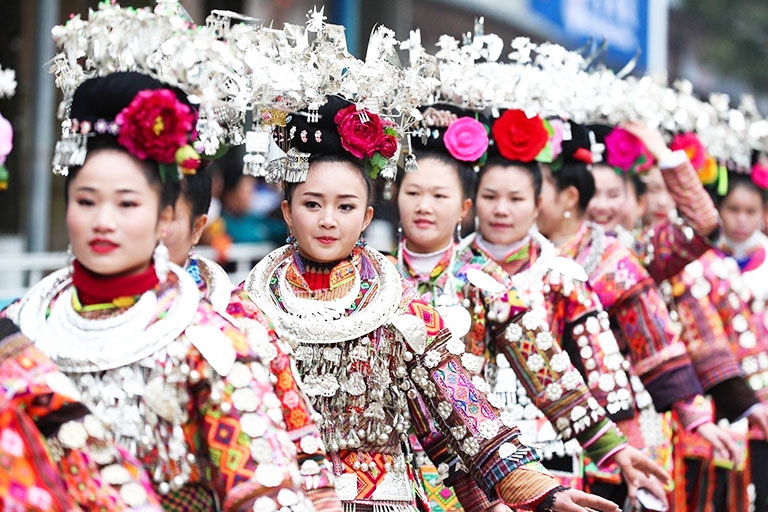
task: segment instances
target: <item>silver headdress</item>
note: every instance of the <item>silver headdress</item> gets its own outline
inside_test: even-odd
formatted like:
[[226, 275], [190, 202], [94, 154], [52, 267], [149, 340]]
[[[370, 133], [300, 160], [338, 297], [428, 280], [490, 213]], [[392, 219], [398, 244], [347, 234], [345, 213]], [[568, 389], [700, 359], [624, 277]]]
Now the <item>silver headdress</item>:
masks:
[[247, 68], [227, 44], [220, 40], [215, 26], [196, 27], [177, 0], [159, 0], [154, 10], [126, 8], [104, 2], [84, 20], [78, 14], [64, 24], [53, 28], [52, 34], [60, 52], [51, 60], [51, 71], [64, 97], [59, 114], [62, 124], [62, 138], [57, 144], [53, 164], [55, 174], [67, 174], [69, 166], [82, 164], [85, 158], [85, 144], [88, 134], [73, 129], [69, 111], [73, 95], [78, 85], [87, 79], [120, 71], [138, 71], [184, 91], [199, 108], [197, 151], [210, 157], [224, 144], [239, 144], [244, 141], [242, 113], [252, 100], [252, 79]]

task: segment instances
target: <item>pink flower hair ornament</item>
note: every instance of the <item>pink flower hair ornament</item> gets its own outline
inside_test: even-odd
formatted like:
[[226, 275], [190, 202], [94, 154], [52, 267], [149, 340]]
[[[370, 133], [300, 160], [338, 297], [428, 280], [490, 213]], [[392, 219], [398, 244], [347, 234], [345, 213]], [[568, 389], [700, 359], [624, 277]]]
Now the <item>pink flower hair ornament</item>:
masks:
[[752, 165], [750, 175], [753, 183], [761, 189], [768, 190], [768, 159], [761, 157]]
[[0, 191], [5, 190], [8, 188], [9, 173], [4, 164], [8, 155], [11, 151], [13, 147], [13, 129], [11, 123], [0, 114]]
[[393, 124], [384, 120], [379, 116], [365, 109], [358, 110], [357, 105], [350, 105], [336, 112], [334, 119], [341, 142], [343, 148], [356, 158], [362, 160], [365, 172], [372, 178], [377, 178], [382, 171], [388, 167], [389, 161], [397, 154], [398, 146], [397, 132]]
[[654, 164], [654, 158], [639, 138], [627, 131], [621, 128], [614, 128], [605, 138], [604, 142], [607, 156], [605, 162], [619, 172], [630, 174], [639, 175], [650, 169]]
[[466, 116], [458, 119], [450, 124], [443, 137], [444, 144], [449, 153], [456, 159], [465, 162], [477, 162], [486, 154], [489, 144], [488, 128], [481, 122], [471, 117]]
[[697, 171], [701, 171], [707, 163], [707, 156], [706, 151], [696, 133], [691, 132], [676, 134], [670, 145], [671, 151], [683, 150], [686, 154], [691, 164]]
[[137, 158], [141, 160], [153, 160], [159, 164], [162, 179], [178, 179], [183, 175], [194, 174], [201, 164], [201, 156], [190, 144], [197, 136], [195, 128], [197, 119], [195, 111], [187, 105], [181, 102], [170, 89], [146, 89], [138, 92], [129, 105], [119, 112], [115, 119], [118, 129], [117, 142]]

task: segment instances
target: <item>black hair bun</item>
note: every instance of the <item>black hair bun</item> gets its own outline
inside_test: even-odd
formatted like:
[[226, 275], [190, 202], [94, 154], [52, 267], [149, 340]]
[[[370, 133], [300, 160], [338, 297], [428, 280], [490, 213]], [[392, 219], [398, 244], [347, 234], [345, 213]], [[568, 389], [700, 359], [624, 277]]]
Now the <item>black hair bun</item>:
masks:
[[334, 118], [339, 111], [353, 104], [339, 96], [330, 96], [324, 105], [319, 108], [315, 117], [316, 122], [309, 116], [313, 115], [306, 112], [293, 112], [287, 117], [286, 128], [290, 146], [301, 152], [313, 155], [328, 155], [351, 156], [343, 147]]
[[[562, 141], [562, 151], [561, 156], [564, 162], [568, 162], [591, 163], [591, 143], [588, 129], [584, 126], [569, 120], [564, 122], [568, 124], [570, 131], [571, 139]], [[584, 158], [588, 153], [588, 159]]]
[[101, 77], [97, 77], [89, 79], [80, 84], [74, 93], [70, 113], [70, 117], [79, 121], [85, 121], [94, 122], [100, 119], [111, 121], [126, 107], [130, 104], [140, 91], [150, 89], [169, 89], [173, 91], [181, 102], [196, 110], [189, 102], [185, 93], [179, 89], [168, 85], [142, 73], [134, 72], [117, 72]]
[[411, 146], [418, 157], [419, 150], [424, 151], [445, 153], [453, 158], [445, 146], [444, 137], [448, 127], [440, 124], [434, 124], [434, 120], [443, 116], [447, 118], [455, 115], [455, 119], [466, 117], [474, 118], [486, 126], [490, 126], [490, 120], [483, 114], [447, 104], [436, 104], [429, 106], [423, 106], [418, 109], [425, 115], [425, 121], [421, 127], [423, 134], [411, 134]]
[[602, 124], [592, 124], [586, 126], [586, 129], [594, 134], [595, 138], [595, 142], [599, 144], [604, 144], [606, 138], [611, 132], [614, 128], [613, 126]]

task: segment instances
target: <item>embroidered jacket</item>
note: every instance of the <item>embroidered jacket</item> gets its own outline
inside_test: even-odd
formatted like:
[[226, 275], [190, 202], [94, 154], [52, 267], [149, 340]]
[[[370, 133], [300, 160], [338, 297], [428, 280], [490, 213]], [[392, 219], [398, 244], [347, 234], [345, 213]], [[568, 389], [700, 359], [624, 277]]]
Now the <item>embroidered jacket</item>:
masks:
[[[255, 504], [278, 503], [292, 510], [313, 510], [300, 489], [294, 448], [279, 420], [281, 415], [269, 372], [251, 347], [257, 333], [246, 335], [217, 313], [207, 301], [201, 301], [195, 283], [182, 269], [173, 266], [166, 282], [147, 292], [130, 309], [108, 309], [82, 314], [73, 308], [74, 289], [66, 269], [53, 273], [30, 290], [20, 303], [10, 307], [10, 316], [18, 320], [23, 332], [71, 378], [86, 405], [109, 425], [117, 441], [135, 455], [153, 478], [165, 510], [216, 509], [217, 494], [224, 510], [251, 510]], [[267, 340], [266, 329], [259, 333]]]
[[132, 507], [161, 512], [160, 503], [153, 490], [148, 476], [138, 462], [124, 449], [116, 445], [106, 436], [106, 427], [77, 400], [74, 386], [49, 359], [32, 345], [31, 341], [22, 335], [8, 318], [0, 320], [0, 461], [0, 507], [4, 510], [29, 510], [67, 512], [73, 510], [126, 510]]
[[[598, 298], [587, 282], [587, 275], [580, 266], [571, 260], [554, 256], [555, 248], [534, 229], [527, 258], [498, 262], [505, 274], [504, 281], [515, 287], [539, 317], [535, 320], [549, 327], [549, 335], [537, 336], [533, 346], [511, 344], [508, 330], [495, 335], [501, 342], [507, 360], [518, 359], [531, 375], [519, 378], [529, 381], [522, 384], [527, 388], [541, 388], [548, 401], [542, 411], [547, 418], [557, 418], [553, 426], [564, 438], [569, 439], [592, 423], [589, 417], [575, 418], [583, 412], [594, 418], [601, 416], [602, 404], [615, 419], [629, 418], [634, 406], [624, 361], [610, 327], [607, 313], [603, 311]], [[535, 353], [553, 344], [551, 340], [558, 340], [565, 352], [554, 360], [555, 368], [550, 370], [551, 361], [543, 360]], [[569, 355], [578, 371], [569, 373], [564, 382], [566, 393], [556, 380], [553, 385], [546, 373], [558, 374]], [[469, 243], [473, 254], [491, 259], [475, 238]], [[576, 384], [576, 377], [583, 376], [588, 388]], [[586, 400], [590, 406], [585, 409], [582, 403]]]
[[711, 198], [701, 184], [696, 171], [686, 157], [683, 162], [671, 168], [662, 169], [662, 175], [667, 188], [675, 203], [677, 212], [666, 219], [658, 221], [639, 233], [631, 233], [621, 228], [616, 235], [622, 244], [633, 249], [656, 283], [660, 283], [666, 279], [676, 275], [689, 263], [695, 260], [711, 247], [711, 237], [719, 225], [717, 210]]
[[[702, 407], [698, 412], [690, 406], [694, 403], [703, 404], [702, 390], [684, 344], [681, 340], [663, 299], [647, 271], [635, 257], [613, 237], [606, 235], [599, 226], [585, 222], [575, 235], [558, 248], [559, 254], [573, 259], [584, 266], [589, 276], [589, 281], [609, 315], [612, 329], [623, 353], [628, 355], [631, 366], [630, 374], [637, 375], [645, 388], [653, 399], [653, 404], [660, 413], [674, 407], [687, 428], [691, 429], [712, 418], [708, 407]], [[639, 408], [650, 406], [647, 398], [636, 395]]]
[[[511, 415], [499, 412], [482, 391], [484, 382], [464, 368], [464, 343], [451, 337], [440, 316], [401, 277], [385, 257], [370, 249], [358, 250], [331, 270], [329, 288], [312, 290], [303, 278], [302, 261], [286, 246], [271, 253], [254, 268], [244, 285], [251, 298], [274, 324], [280, 337], [296, 344], [295, 359], [306, 393], [322, 418], [318, 424], [335, 470], [337, 492], [342, 501], [369, 506], [413, 510], [419, 498], [416, 491], [420, 486], [402, 451], [411, 427], [435, 464], [445, 474], [456, 459], [449, 452], [454, 453], [487, 494], [496, 491], [510, 507], [536, 503], [558, 483], [543, 471], [533, 451], [518, 440], [519, 432]], [[427, 418], [432, 418], [440, 432], [446, 432], [447, 449], [432, 451], [432, 426]]]
[[263, 314], [240, 287], [234, 291], [227, 275], [219, 265], [208, 259], [195, 255], [189, 259], [186, 270], [195, 280], [203, 296], [210, 301], [215, 310], [236, 321], [238, 328], [249, 335], [249, 340], [262, 362], [268, 365], [275, 382], [275, 392], [279, 400], [286, 429], [296, 448], [297, 460], [302, 476], [303, 489], [317, 510], [332, 510], [340, 507], [333, 485], [332, 473], [318, 429], [312, 418], [313, 412], [307, 398], [301, 390], [293, 373], [289, 355], [292, 349], [278, 338], [273, 328]]
[[[569, 435], [566, 439], [578, 439], [589, 454], [596, 460], [602, 460], [622, 446], [626, 441], [588, 391], [583, 380], [556, 339], [538, 326], [531, 328], [521, 324], [520, 316], [528, 310], [527, 304], [513, 286], [509, 286], [508, 276], [498, 265], [483, 254], [472, 250], [468, 241], [450, 248], [428, 276], [418, 276], [409, 264], [407, 255], [401, 246], [398, 256], [398, 268], [402, 275], [447, 317], [452, 316], [451, 308], [459, 307], [467, 311], [471, 322], [466, 333], [454, 333], [463, 337], [467, 350], [465, 367], [476, 373], [499, 353], [505, 355], [530, 400], [507, 405], [514, 418], [519, 421], [541, 416], [540, 410], [550, 412], [562, 410], [563, 415], [546, 417]], [[464, 479], [453, 478], [449, 481], [454, 485], [464, 507], [469, 511], [495, 503], [473, 489], [471, 483]], [[544, 360], [544, 366], [533, 373], [528, 365], [529, 358]], [[583, 420], [580, 409], [595, 423], [585, 428], [578, 420]], [[556, 398], [554, 388], [550, 383], [560, 387], [560, 396]], [[502, 322], [496, 321], [501, 313], [509, 319]], [[564, 407], [556, 402], [561, 399], [566, 403]], [[488, 312], [495, 321], [489, 321]]]
[[[433, 271], [428, 282], [421, 280], [413, 274], [405, 258], [399, 265], [402, 274], [421, 290], [433, 289], [432, 294], [425, 295], [435, 304], [444, 303], [449, 290], [455, 291], [458, 302], [471, 314], [471, 328], [464, 338], [468, 353], [482, 357], [483, 365], [495, 360], [496, 354], [503, 354], [511, 366], [535, 408], [539, 409], [565, 439], [578, 439], [583, 446], [598, 460], [622, 444], [623, 438], [614, 436], [609, 427], [613, 424], [596, 401], [590, 401], [591, 395], [578, 371], [561, 345], [564, 322], [549, 322], [545, 318], [541, 324], [529, 311], [528, 304], [511, 283], [505, 271], [468, 240], [452, 249], [453, 254], [446, 254], [450, 261], [439, 274]], [[521, 406], [509, 409], [517, 420], [531, 419], [531, 413]], [[611, 434], [600, 443], [595, 444], [595, 433], [605, 430]], [[549, 291], [550, 303], [559, 301], [554, 298], [561, 289], [557, 286]], [[584, 306], [580, 304], [571, 308], [571, 315], [586, 321], [576, 310]], [[478, 373], [482, 366], [471, 358], [466, 358], [473, 363], [469, 368]], [[504, 323], [497, 320], [500, 310], [507, 319]], [[545, 323], [550, 325], [551, 332], [542, 328]], [[489, 321], [489, 311], [494, 320]], [[593, 336], [584, 330], [587, 337]], [[560, 305], [560, 312], [566, 308]]]

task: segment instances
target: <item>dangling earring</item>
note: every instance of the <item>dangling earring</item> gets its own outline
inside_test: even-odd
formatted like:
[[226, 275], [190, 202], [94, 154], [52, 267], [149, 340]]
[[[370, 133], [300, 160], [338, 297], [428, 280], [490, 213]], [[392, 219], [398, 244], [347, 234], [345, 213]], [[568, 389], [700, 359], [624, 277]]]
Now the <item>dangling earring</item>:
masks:
[[479, 223], [480, 225], [479, 216], [477, 215], [475, 215], [474, 220], [474, 230], [477, 234], [479, 231]]
[[400, 246], [402, 242], [403, 238], [403, 230], [401, 225], [398, 225], [397, 232], [397, 236], [398, 246]]
[[160, 282], [165, 282], [169, 271], [169, 252], [167, 247], [164, 243], [163, 238], [161, 238], [156, 247], [153, 254], [153, 259], [155, 268], [155, 272]]
[[570, 211], [571, 210], [565, 210], [563, 214], [563, 217], [566, 219], [570, 219], [572, 215]]
[[460, 220], [457, 224], [456, 229], [456, 240], [457, 242], [461, 242], [462, 238], [462, 233], [461, 235], [462, 229], [462, 223]]
[[355, 247], [361, 249], [366, 247], [367, 243], [362, 232], [361, 233], [356, 243], [355, 242]]
[[291, 233], [290, 233], [286, 239], [286, 244], [290, 245], [293, 250], [298, 250], [298, 242], [295, 236]]
[[69, 243], [66, 251], [67, 257], [67, 266], [69, 274], [72, 275], [74, 271], [74, 263], [75, 259], [71, 244], [72, 243]]

